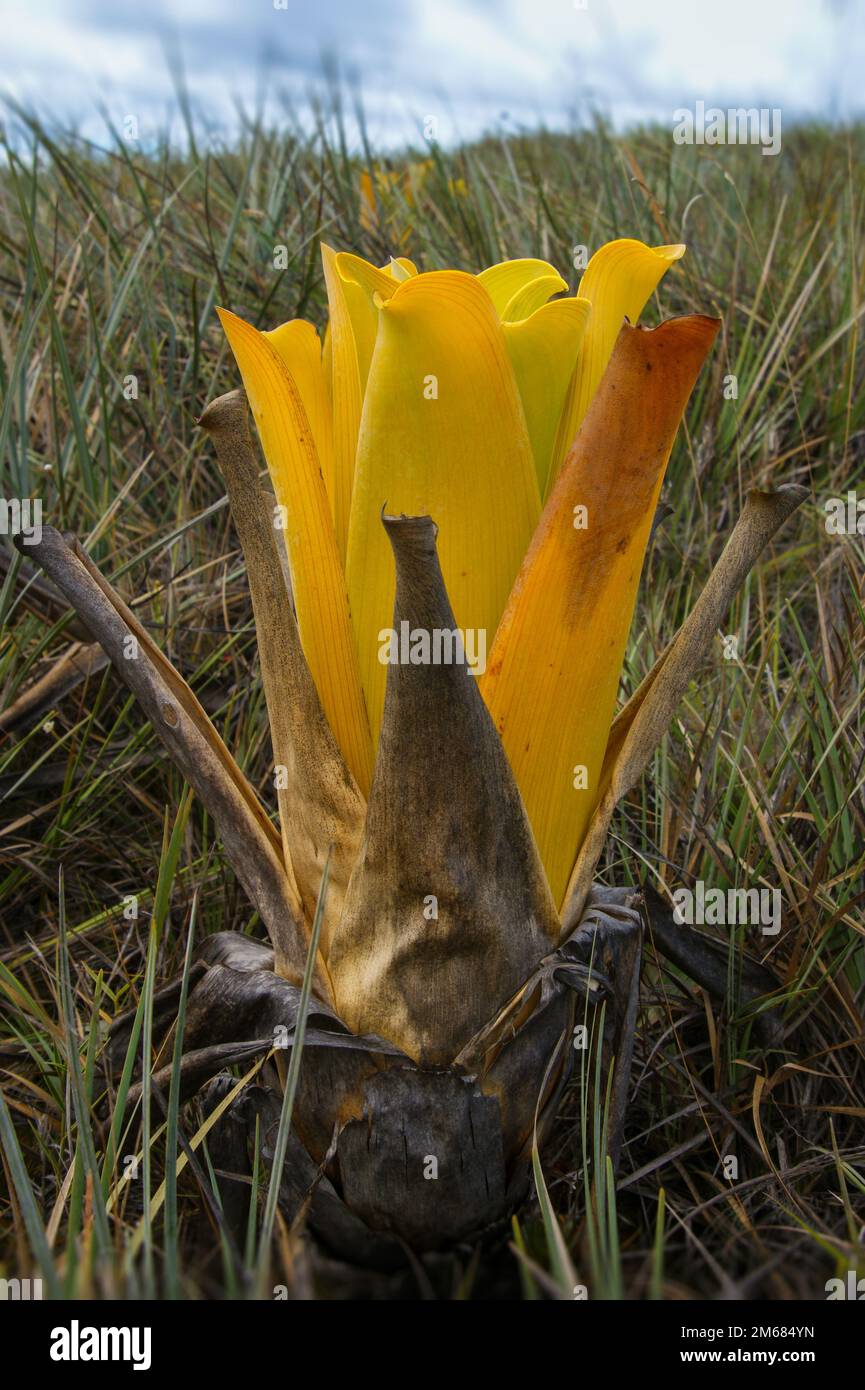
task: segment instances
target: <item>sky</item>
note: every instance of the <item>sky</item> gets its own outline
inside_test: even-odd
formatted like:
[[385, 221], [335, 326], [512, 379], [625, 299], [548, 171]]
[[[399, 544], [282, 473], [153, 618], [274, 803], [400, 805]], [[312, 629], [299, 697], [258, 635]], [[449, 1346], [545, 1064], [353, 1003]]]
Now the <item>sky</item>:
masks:
[[620, 128], [645, 119], [673, 124], [673, 111], [701, 100], [708, 105], [780, 108], [785, 122], [814, 116], [844, 121], [865, 114], [865, 0], [633, 0], [65, 0], [0, 0], [0, 92], [96, 140], [105, 129], [99, 110], [104, 107], [117, 125], [132, 114], [144, 142], [170, 119], [179, 138], [172, 70], [181, 67], [194, 109], [215, 134], [231, 134], [242, 110], [251, 114], [260, 106], [277, 121], [288, 100], [298, 109], [321, 84], [328, 63], [360, 89], [373, 141], [394, 147], [419, 137], [431, 116], [436, 137], [448, 145], [488, 130], [504, 131], [544, 124], [558, 128], [585, 121], [598, 109]]

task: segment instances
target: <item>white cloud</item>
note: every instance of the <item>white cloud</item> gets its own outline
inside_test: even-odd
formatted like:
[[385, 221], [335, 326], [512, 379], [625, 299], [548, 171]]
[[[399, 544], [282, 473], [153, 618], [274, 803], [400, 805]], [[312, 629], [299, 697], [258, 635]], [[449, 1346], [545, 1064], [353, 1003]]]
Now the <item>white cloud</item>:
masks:
[[374, 136], [395, 143], [415, 134], [425, 114], [441, 114], [442, 137], [470, 136], [508, 112], [512, 121], [561, 123], [591, 100], [619, 124], [634, 119], [670, 119], [673, 108], [701, 98], [709, 104], [780, 105], [786, 118], [827, 114], [844, 119], [864, 112], [865, 25], [859, 0], [723, 0], [723, 4], [646, 5], [645, 0], [588, 0], [584, 10], [570, 0], [345, 0], [287, 0], [287, 10], [276, 10], [269, 0], [149, 0], [148, 5], [107, 0], [41, 0], [37, 8], [20, 0], [0, 0], [0, 31], [3, 35], [2, 87], [61, 120], [83, 120], [93, 129], [94, 101], [104, 98], [116, 119], [132, 110], [153, 127], [163, 120], [173, 92], [165, 44], [180, 51], [192, 96], [211, 119], [232, 122], [235, 97], [253, 105], [265, 70], [272, 90], [282, 86], [299, 98], [320, 75], [322, 53], [329, 51], [362, 82]]

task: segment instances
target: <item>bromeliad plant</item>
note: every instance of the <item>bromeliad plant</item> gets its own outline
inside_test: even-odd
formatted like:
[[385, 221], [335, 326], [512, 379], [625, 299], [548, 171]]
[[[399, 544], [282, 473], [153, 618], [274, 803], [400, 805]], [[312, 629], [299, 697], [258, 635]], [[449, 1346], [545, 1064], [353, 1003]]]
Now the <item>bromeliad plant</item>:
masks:
[[[542, 1139], [571, 1066], [574, 1020], [595, 1009], [601, 1025], [609, 1145], [615, 1159], [623, 1113], [640, 963], [641, 919], [637, 894], [592, 883], [615, 804], [639, 779], [736, 591], [768, 540], [804, 496], [799, 487], [752, 494], [694, 611], [617, 716], [617, 690], [642, 564], [674, 435], [719, 324], [704, 316], [673, 318], [651, 332], [635, 326], [648, 297], [685, 248], [615, 240], [592, 257], [575, 298], [549, 263], [513, 260], [474, 275], [455, 270], [421, 273], [405, 258], [379, 269], [356, 256], [322, 248], [330, 316], [323, 347], [313, 326], [297, 319], [264, 334], [224, 309], [219, 314], [246, 388], [214, 400], [199, 421], [214, 441], [247, 565], [276, 770], [280, 834], [189, 689], [79, 547], [46, 530], [38, 555], [138, 697], [177, 765], [211, 811], [232, 864], [267, 926], [273, 950], [225, 932], [205, 942], [185, 1022], [183, 1076], [188, 1095], [228, 1063], [293, 1039], [307, 954], [314, 951], [314, 984], [281, 1194], [334, 1249], [383, 1263], [406, 1241], [420, 1249], [445, 1246], [496, 1224], [524, 1194], [532, 1145]], [[251, 406], [275, 497], [262, 490], [245, 404]], [[258, 1086], [243, 1098], [244, 1115], [272, 1116], [273, 1100]], [[166, 1021], [178, 994], [173, 985], [157, 1001]], [[137, 638], [137, 660], [124, 659], [129, 636]]]

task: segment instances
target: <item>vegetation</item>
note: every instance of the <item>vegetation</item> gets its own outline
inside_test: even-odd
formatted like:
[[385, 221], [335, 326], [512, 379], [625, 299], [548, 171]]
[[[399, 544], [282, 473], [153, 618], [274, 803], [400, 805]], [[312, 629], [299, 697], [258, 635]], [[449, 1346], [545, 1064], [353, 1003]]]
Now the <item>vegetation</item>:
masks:
[[[453, 1262], [437, 1291], [449, 1296], [569, 1296], [578, 1282], [594, 1297], [822, 1297], [826, 1279], [861, 1265], [865, 1207], [864, 919], [863, 534], [830, 535], [823, 503], [861, 485], [865, 430], [859, 316], [865, 306], [865, 129], [791, 131], [777, 159], [748, 148], [675, 147], [668, 131], [547, 133], [380, 159], [350, 156], [337, 104], [306, 133], [247, 127], [233, 147], [141, 150], [115, 134], [103, 150], [14, 115], [0, 175], [0, 420], [5, 496], [43, 498], [44, 521], [75, 533], [115, 584], [194, 689], [266, 804], [275, 811], [267, 722], [242, 558], [228, 517], [222, 480], [196, 417], [237, 378], [213, 309], [220, 304], [263, 328], [297, 315], [325, 323], [319, 238], [377, 261], [409, 254], [422, 269], [457, 265], [473, 271], [510, 256], [543, 256], [577, 284], [574, 253], [620, 236], [688, 245], [688, 255], [665, 279], [644, 321], [686, 312], [719, 314], [724, 327], [692, 398], [667, 473], [668, 514], [648, 555], [622, 685], [632, 692], [693, 604], [750, 487], [802, 482], [812, 493], [750, 578], [650, 772], [618, 812], [601, 874], [608, 882], [780, 889], [784, 909], [778, 935], [709, 927], [729, 948], [730, 1001], [722, 1008], [647, 946], [622, 1163], [614, 1192], [598, 1135], [601, 1098], [578, 1069], [538, 1179], [538, 1202], [521, 1211], [510, 1247]], [[0, 598], [2, 688], [0, 938], [0, 1132], [9, 1187], [0, 1204], [2, 1274], [40, 1274], [58, 1295], [240, 1296], [274, 1286], [338, 1295], [358, 1286], [315, 1264], [308, 1246], [266, 1204], [267, 1173], [253, 1179], [264, 1217], [239, 1250], [226, 1240], [219, 1217], [222, 1192], [200, 1113], [179, 1107], [176, 1092], [127, 1130], [106, 1060], [105, 1024], [139, 1005], [120, 1093], [131, 1085], [134, 1049], [148, 1043], [154, 989], [184, 969], [188, 940], [230, 928], [263, 934], [199, 803], [190, 795], [109, 667], [95, 668], [28, 719], [8, 719], [18, 700], [82, 635], [66, 609], [47, 598], [10, 547]], [[773, 1049], [735, 989], [741, 947], [774, 971], [783, 1035]], [[377, 180], [374, 207], [362, 197], [361, 169], [388, 166], [398, 177]]]

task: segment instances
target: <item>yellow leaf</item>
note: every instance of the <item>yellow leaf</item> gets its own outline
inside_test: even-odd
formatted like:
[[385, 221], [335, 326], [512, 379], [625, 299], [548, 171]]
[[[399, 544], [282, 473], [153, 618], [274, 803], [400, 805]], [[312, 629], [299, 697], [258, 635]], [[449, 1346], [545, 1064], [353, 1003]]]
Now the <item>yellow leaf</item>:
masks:
[[394, 563], [380, 519], [383, 506], [392, 514], [430, 515], [439, 527], [438, 549], [445, 580], [459, 627], [480, 630], [490, 645], [511, 585], [539, 515], [539, 494], [528, 434], [501, 327], [489, 297], [476, 277], [454, 270], [421, 275], [404, 281], [379, 311], [379, 329], [364, 405], [349, 533], [347, 583], [374, 743], [380, 726], [387, 667], [379, 659], [380, 633], [393, 625]]
[[391, 274], [389, 268], [379, 269], [362, 258], [351, 253], [342, 252], [336, 254], [335, 269], [341, 278], [354, 336], [362, 395], [365, 391], [378, 325], [378, 302], [391, 298], [403, 276]]
[[287, 521], [284, 535], [289, 562], [300, 638], [325, 714], [343, 755], [364, 795], [371, 783], [372, 751], [358, 668], [357, 652], [349, 615], [344, 576], [338, 554], [327, 496], [312, 431], [296, 383], [269, 337], [222, 308], [218, 314], [241, 373], [278, 502]]
[[550, 482], [554, 482], [573, 442], [605, 370], [624, 319], [635, 326], [646, 303], [670, 265], [681, 258], [686, 248], [681, 244], [653, 248], [633, 239], [619, 239], [605, 244], [591, 257], [578, 289], [578, 295], [589, 300], [592, 306], [591, 318], [560, 421]]
[[528, 317], [519, 322], [503, 322], [505, 341], [521, 398], [536, 466], [541, 496], [545, 495], [558, 425], [565, 397], [583, 340], [590, 313], [588, 300], [570, 298], [544, 303]]
[[333, 451], [334, 463], [333, 506], [334, 526], [340, 559], [344, 562], [363, 390], [356, 331], [361, 339], [361, 354], [364, 350], [364, 342], [375, 334], [374, 314], [367, 295], [359, 285], [344, 280], [337, 267], [337, 253], [322, 242], [321, 250], [329, 308], [329, 331], [330, 373], [333, 409]]
[[333, 372], [331, 332], [329, 322], [325, 327], [322, 345], [322, 369], [328, 401], [330, 405], [331, 419], [332, 424], [333, 404], [333, 385], [332, 378]]
[[623, 326], [606, 373], [565, 466], [554, 487], [502, 618], [481, 688], [513, 768], [557, 905], [561, 904], [578, 849], [595, 803], [642, 563], [667, 460], [688, 396], [717, 330], [717, 321], [702, 317], [671, 319], [653, 331]]
[[332, 408], [324, 372], [321, 342], [313, 325], [302, 319], [294, 319], [263, 335], [277, 351], [296, 385], [310, 426], [329, 500], [333, 508], [333, 463]]
[[418, 273], [408, 258], [391, 259], [382, 270], [352, 253], [337, 253], [322, 243], [321, 249], [329, 303], [330, 319], [325, 339], [325, 380], [330, 396], [333, 424], [333, 483], [328, 485], [340, 555], [344, 563], [346, 539], [360, 416], [378, 324], [378, 298], [388, 298], [401, 281]]
[[417, 268], [414, 262], [410, 259], [406, 257], [396, 257], [391, 259], [387, 268], [392, 277], [399, 281], [414, 277], [418, 274]]
[[[352, 253], [341, 252], [336, 255], [336, 268], [346, 284], [363, 390], [365, 388], [377, 330], [379, 301], [392, 297], [398, 284], [418, 274], [412, 262], [406, 258], [392, 259], [381, 268]], [[363, 300], [354, 292], [356, 287], [365, 293]]]
[[502, 315], [503, 322], [518, 323], [528, 318], [549, 301], [553, 295], [558, 294], [567, 288], [566, 282], [557, 274], [552, 276], [542, 275], [534, 278], [517, 291], [508, 302]]
[[[485, 288], [501, 318], [515, 317], [519, 312], [519, 296], [536, 281], [543, 280], [543, 299], [532, 298], [526, 313], [530, 313], [553, 294], [566, 289], [567, 285], [552, 265], [545, 261], [532, 258], [520, 258], [506, 261], [487, 268], [476, 277]], [[509, 313], [509, 308], [516, 300], [516, 308]]]

